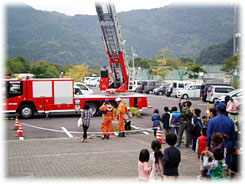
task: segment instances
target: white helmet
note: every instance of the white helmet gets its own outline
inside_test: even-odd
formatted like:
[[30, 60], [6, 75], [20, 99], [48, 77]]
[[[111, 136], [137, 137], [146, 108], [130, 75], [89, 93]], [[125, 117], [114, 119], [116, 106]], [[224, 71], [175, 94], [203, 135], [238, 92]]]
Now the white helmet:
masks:
[[121, 98], [119, 97], [118, 97], [114, 100], [117, 102], [121, 102]]

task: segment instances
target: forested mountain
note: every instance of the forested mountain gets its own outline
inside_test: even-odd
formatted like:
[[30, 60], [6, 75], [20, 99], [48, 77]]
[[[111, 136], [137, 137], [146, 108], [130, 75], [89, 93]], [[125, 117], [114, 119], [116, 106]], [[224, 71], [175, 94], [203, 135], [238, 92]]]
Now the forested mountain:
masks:
[[[209, 47], [211, 45], [221, 43], [227, 41], [233, 34], [233, 6], [182, 6], [171, 5], [161, 8], [146, 10], [137, 10], [126, 12], [118, 13], [119, 20], [123, 37], [126, 41], [126, 47], [127, 55], [131, 56], [130, 49], [132, 45], [140, 58], [153, 58], [159, 50], [167, 46], [172, 53], [171, 57], [184, 57], [199, 56], [202, 49]], [[6, 40], [7, 56], [10, 57], [22, 56], [29, 61], [45, 60], [50, 63], [65, 64], [69, 63], [74, 64], [81, 64], [84, 62], [88, 65], [100, 64], [98, 65], [108, 64], [106, 54], [103, 47], [99, 23], [96, 15], [81, 15], [69, 16], [60, 13], [36, 10], [29, 6], [24, 5], [22, 6], [7, 6], [6, 11], [7, 24], [6, 29], [7, 36]]]
[[229, 40], [223, 43], [213, 45], [205, 49], [203, 49], [199, 57], [198, 57], [196, 62], [201, 65], [206, 64], [222, 64], [223, 60], [229, 58], [233, 55], [233, 38], [230, 38]]

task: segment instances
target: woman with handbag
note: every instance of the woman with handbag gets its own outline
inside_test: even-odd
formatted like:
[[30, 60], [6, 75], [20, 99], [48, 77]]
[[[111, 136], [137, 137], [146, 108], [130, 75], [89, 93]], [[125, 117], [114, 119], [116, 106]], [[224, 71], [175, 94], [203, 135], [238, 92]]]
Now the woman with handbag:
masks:
[[87, 131], [89, 127], [90, 123], [90, 120], [92, 116], [92, 113], [90, 109], [89, 110], [89, 105], [87, 104], [85, 104], [83, 110], [81, 112], [81, 117], [80, 119], [82, 120], [79, 120], [83, 122], [82, 123], [81, 125], [83, 126], [83, 137], [81, 137], [81, 142], [87, 143]]

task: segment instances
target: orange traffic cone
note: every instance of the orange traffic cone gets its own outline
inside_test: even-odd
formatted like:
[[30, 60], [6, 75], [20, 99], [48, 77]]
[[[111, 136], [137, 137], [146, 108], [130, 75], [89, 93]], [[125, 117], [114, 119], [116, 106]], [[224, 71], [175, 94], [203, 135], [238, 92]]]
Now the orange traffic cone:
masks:
[[160, 130], [160, 125], [158, 125], [156, 135], [156, 140], [158, 140], [161, 144], [162, 142], [162, 140]]
[[18, 116], [16, 116], [15, 124], [13, 130], [18, 130], [19, 123], [18, 120]]
[[23, 134], [22, 129], [21, 122], [19, 122], [18, 131], [17, 130], [18, 134], [17, 137], [24, 137]]

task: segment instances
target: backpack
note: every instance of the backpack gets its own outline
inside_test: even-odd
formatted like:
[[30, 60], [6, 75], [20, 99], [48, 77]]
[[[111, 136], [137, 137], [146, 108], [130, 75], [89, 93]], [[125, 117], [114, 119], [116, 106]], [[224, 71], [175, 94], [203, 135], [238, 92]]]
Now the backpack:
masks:
[[179, 125], [180, 123], [179, 122], [180, 116], [176, 115], [172, 115], [171, 124], [172, 125]]

